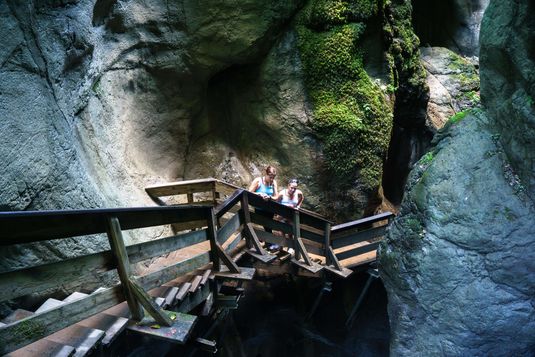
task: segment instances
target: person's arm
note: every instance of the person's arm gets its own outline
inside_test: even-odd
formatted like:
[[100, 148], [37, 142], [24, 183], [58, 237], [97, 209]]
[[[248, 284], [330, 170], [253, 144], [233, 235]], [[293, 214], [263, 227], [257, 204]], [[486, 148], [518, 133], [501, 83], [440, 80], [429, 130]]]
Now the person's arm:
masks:
[[298, 196], [298, 202], [296, 208], [298, 209], [300, 208], [302, 203], [304, 200], [304, 196], [301, 190], [298, 190], [297, 194]]
[[274, 194], [273, 198], [274, 197], [278, 195], [278, 185], [276, 180], [273, 181], [274, 189]]
[[282, 201], [282, 197], [283, 191], [280, 192], [276, 195], [273, 197], [273, 200], [280, 203]]
[[253, 193], [258, 189], [259, 185], [260, 178], [255, 178], [251, 184], [248, 189], [248, 191], [253, 192]]

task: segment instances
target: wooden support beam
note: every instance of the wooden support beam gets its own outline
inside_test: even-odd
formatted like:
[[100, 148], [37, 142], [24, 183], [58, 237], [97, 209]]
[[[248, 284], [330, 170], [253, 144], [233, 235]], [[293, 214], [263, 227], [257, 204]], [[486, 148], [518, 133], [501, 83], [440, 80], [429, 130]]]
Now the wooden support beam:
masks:
[[247, 237], [248, 237], [253, 248], [256, 250], [257, 254], [264, 255], [269, 255], [262, 247], [260, 242], [251, 223], [246, 223], [244, 227], [244, 230]]
[[329, 257], [330, 264], [326, 264], [328, 265], [332, 265], [331, 264], [338, 270], [342, 270], [343, 268], [336, 256], [334, 252], [331, 247], [328, 247], [327, 252], [327, 257]]
[[[228, 256], [224, 249], [217, 243], [216, 244], [216, 250], [219, 257], [227, 267], [231, 273], [240, 273], [240, 269], [233, 260], [230, 256]], [[219, 270], [215, 270], [217, 271], [221, 271], [220, 268]]]
[[109, 241], [111, 249], [116, 259], [117, 269], [123, 290], [133, 319], [139, 321], [143, 320], [143, 310], [141, 304], [137, 301], [134, 293], [131, 289], [131, 285], [129, 284], [131, 273], [130, 265], [123, 238], [119, 221], [117, 217], [109, 217], [107, 231]]
[[332, 260], [330, 255], [329, 254], [329, 249], [331, 248], [330, 243], [331, 224], [328, 222], [325, 223], [324, 238], [324, 247], [325, 251], [324, 255], [326, 259], [325, 263], [326, 263], [327, 266], [332, 264]]
[[152, 299], [143, 289], [143, 288], [136, 283], [133, 279], [129, 279], [130, 290], [132, 291], [135, 296], [137, 300], [153, 318], [157, 323], [169, 327], [174, 323], [170, 318]]
[[293, 231], [296, 249], [296, 260], [299, 260], [301, 255], [304, 260], [306, 265], [312, 265], [312, 261], [309, 256], [303, 242], [300, 237], [300, 218], [299, 211], [295, 209], [293, 219]]
[[213, 269], [216, 271], [220, 271], [220, 267], [219, 254], [217, 248], [218, 245], [217, 240], [217, 226], [216, 217], [214, 213], [214, 209], [212, 208], [207, 219], [208, 226], [207, 230], [207, 234], [210, 242], [210, 259], [213, 264]]

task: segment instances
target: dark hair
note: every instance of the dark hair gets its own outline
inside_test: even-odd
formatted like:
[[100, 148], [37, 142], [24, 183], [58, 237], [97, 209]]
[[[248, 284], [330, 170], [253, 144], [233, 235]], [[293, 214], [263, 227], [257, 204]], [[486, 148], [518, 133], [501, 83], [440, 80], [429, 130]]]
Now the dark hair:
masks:
[[268, 165], [265, 170], [266, 174], [268, 174], [272, 171], [275, 175], [276, 173], [276, 168], [270, 165]]

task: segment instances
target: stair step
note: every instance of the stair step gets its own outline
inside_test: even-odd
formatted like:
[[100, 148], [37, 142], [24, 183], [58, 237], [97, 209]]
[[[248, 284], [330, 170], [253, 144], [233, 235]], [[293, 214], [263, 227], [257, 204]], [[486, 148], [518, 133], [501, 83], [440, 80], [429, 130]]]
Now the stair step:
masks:
[[202, 281], [202, 276], [200, 275], [198, 275], [194, 277], [191, 282], [191, 286], [189, 290], [190, 294], [191, 293], [195, 292], [200, 285], [201, 279]]
[[197, 316], [177, 312], [173, 312], [164, 310], [165, 314], [175, 314], [176, 317], [171, 327], [167, 327], [161, 326], [154, 329], [155, 325], [158, 325], [150, 315], [146, 315], [142, 321], [138, 322], [132, 321], [129, 323], [128, 330], [157, 338], [166, 340], [174, 343], [183, 344], [186, 342], [197, 320]]
[[186, 282], [181, 285], [179, 290], [176, 296], [174, 301], [174, 305], [175, 305], [182, 301], [188, 293], [191, 286], [191, 284], [190, 282]]
[[68, 303], [79, 300], [88, 296], [89, 295], [84, 293], [78, 292], [74, 292], [64, 299], [63, 298], [63, 302]]
[[5, 324], [9, 324], [14, 322], [25, 318], [34, 314], [33, 312], [27, 310], [21, 309], [17, 309], [11, 313], [1, 321], [1, 322]]
[[201, 285], [205, 285], [209, 278], [212, 270], [208, 269], [206, 270], [205, 270], [202, 276], [201, 282], [200, 283]]
[[90, 294], [93, 294], [98, 293], [107, 289], [103, 287], [100, 287], [98, 288], [94, 291]]
[[44, 339], [42, 339], [12, 352], [6, 355], [10, 357], [33, 357], [37, 356], [42, 357], [67, 357], [72, 356], [75, 352], [75, 348], [71, 346]]
[[48, 298], [35, 312], [35, 314], [41, 313], [45, 311], [47, 311], [61, 305], [65, 304], [64, 302], [53, 298]]
[[75, 347], [75, 357], [80, 357], [88, 355], [100, 342], [105, 335], [104, 331], [97, 329], [89, 328], [76, 324], [57, 332], [45, 338], [47, 340]]
[[168, 308], [166, 307], [172, 306], [176, 296], [179, 290], [178, 287], [170, 287], [170, 288], [166, 293], [164, 297], [165, 299], [164, 304], [161, 306], [164, 308]]
[[119, 317], [130, 318], [130, 311], [127, 302], [125, 301], [108, 309], [102, 312], [110, 315]]
[[114, 316], [104, 313], [100, 313], [79, 322], [78, 324], [82, 326], [96, 329], [101, 330], [105, 332], [105, 336], [102, 341], [102, 345], [108, 345], [125, 329], [128, 322], [128, 319], [124, 317]]

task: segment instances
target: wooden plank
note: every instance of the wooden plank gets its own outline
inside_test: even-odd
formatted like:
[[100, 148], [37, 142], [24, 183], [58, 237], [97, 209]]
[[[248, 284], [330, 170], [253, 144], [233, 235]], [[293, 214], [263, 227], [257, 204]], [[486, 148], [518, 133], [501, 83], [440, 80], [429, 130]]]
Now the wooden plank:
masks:
[[191, 286], [191, 284], [190, 282], [186, 282], [181, 285], [179, 290], [175, 298], [175, 304], [176, 304], [180, 301], [182, 301], [189, 291]]
[[369, 244], [358, 247], [357, 248], [346, 251], [336, 254], [337, 259], [342, 260], [346, 259], [365, 253], [376, 250], [380, 242], [374, 242]]
[[[138, 285], [135, 281], [129, 279], [128, 281], [131, 290], [135, 296], [136, 300], [141, 304], [157, 323], [167, 327], [172, 326], [173, 322], [163, 311], [159, 306], [155, 304], [151, 297], [146, 293], [142, 287]], [[163, 301], [166, 299], [162, 299], [162, 303]]]
[[237, 233], [233, 239], [228, 245], [225, 249], [225, 250], [227, 253], [231, 251], [236, 248], [239, 243], [241, 242], [243, 238], [241, 233]]
[[[38, 293], [55, 287], [60, 284], [64, 284], [79, 280], [84, 281], [86, 277], [98, 276], [116, 267], [111, 251], [92, 254], [20, 270], [7, 273], [0, 274], [0, 301], [4, 301], [33, 293]], [[132, 245], [126, 248], [131, 263], [135, 263], [161, 255], [191, 245], [207, 240], [206, 230], [200, 230]]]
[[194, 277], [191, 282], [191, 286], [189, 290], [190, 293], [194, 293], [198, 288], [202, 279], [202, 276], [198, 275]]
[[324, 255], [326, 259], [325, 264], [327, 266], [331, 264], [331, 257], [329, 253], [329, 249], [331, 248], [331, 240], [330, 235], [331, 231], [331, 227], [330, 223], [326, 223], [325, 225], [324, 232], [324, 247], [325, 251]]
[[179, 287], [170, 287], [170, 288], [167, 292], [164, 297], [165, 299], [163, 306], [165, 308], [166, 308], [173, 305], [174, 301], [179, 289], [177, 288]]
[[235, 214], [232, 218], [223, 225], [217, 232], [217, 241], [221, 244], [225, 243], [226, 241], [232, 234], [233, 233], [239, 229], [242, 223], [240, 220], [240, 214]]
[[337, 269], [336, 267], [332, 266], [324, 266], [324, 270], [325, 270], [337, 276], [344, 278], [346, 278], [353, 273], [353, 271], [344, 267], [341, 269]]
[[211, 291], [205, 301], [203, 306], [200, 312], [200, 316], [208, 316], [210, 313], [214, 304], [214, 299], [213, 294]]
[[336, 270], [341, 271], [343, 268], [336, 256], [332, 248], [330, 247], [328, 247], [327, 251], [327, 255], [329, 258], [329, 260], [330, 264], [325, 264], [328, 265], [332, 264], [335, 268]]
[[192, 257], [149, 274], [136, 278], [137, 282], [145, 288], [143, 289], [149, 290], [159, 286], [178, 277], [186, 273], [202, 267], [210, 262], [209, 257], [209, 253], [205, 252]]
[[80, 357], [88, 355], [98, 345], [105, 335], [104, 331], [77, 325], [73, 325], [48, 336], [46, 339], [54, 342], [74, 347], [75, 349], [74, 357]]
[[190, 205], [190, 206], [156, 207], [127, 208], [113, 209], [68, 210], [62, 211], [34, 211], [0, 212], [0, 246], [50, 240], [102, 233], [106, 233], [109, 217], [117, 217], [123, 230], [134, 229], [176, 223], [180, 223], [201, 220], [205, 220], [211, 207]]
[[171, 326], [167, 327], [161, 326], [154, 328], [159, 324], [152, 317], [148, 316], [139, 322], [133, 322], [127, 327], [129, 331], [131, 331], [156, 338], [179, 344], [185, 344], [193, 329], [198, 317], [178, 312], [166, 311], [164, 309], [163, 313], [167, 315], [173, 315], [176, 317]]
[[247, 195], [248, 205], [273, 213], [277, 214], [285, 218], [292, 219], [293, 217], [293, 213], [294, 209], [283, 205], [274, 201], [270, 200], [267, 201], [258, 195], [250, 192], [244, 192], [244, 196]]
[[242, 197], [243, 189], [238, 189], [228, 198], [222, 203], [214, 208], [214, 212], [217, 217], [221, 217], [233, 207], [237, 205], [240, 201]]
[[264, 256], [268, 255], [268, 253], [263, 249], [251, 223], [247, 223], [244, 227], [244, 232], [249, 239], [250, 243], [249, 246], [251, 246], [256, 252], [254, 253]]
[[140, 303], [137, 301], [129, 281], [131, 274], [131, 269], [123, 238], [119, 221], [115, 216], [108, 219], [108, 236], [111, 249], [116, 259], [117, 269], [123, 290], [132, 315], [132, 318], [139, 321], [143, 318], [143, 311]]
[[71, 302], [79, 300], [85, 297], [87, 297], [88, 294], [83, 293], [75, 291], [64, 299], [63, 298], [63, 302]]
[[376, 227], [366, 230], [358, 232], [353, 233], [349, 232], [342, 235], [333, 236], [331, 240], [331, 244], [334, 250], [342, 247], [360, 242], [366, 241], [375, 238], [383, 236], [388, 226], [379, 226], [381, 227]]
[[205, 270], [202, 276], [202, 278], [200, 282], [201, 285], [205, 285], [209, 278], [212, 270], [208, 269], [206, 270]]
[[314, 262], [311, 262], [311, 264], [308, 264], [300, 261], [292, 257], [291, 262], [299, 267], [308, 271], [314, 274], [315, 274], [321, 271], [321, 270], [325, 267], [321, 265]]
[[207, 232], [204, 228], [203, 230], [193, 231], [169, 237], [154, 240], [133, 245], [127, 247], [128, 255], [131, 263], [135, 263], [158, 256], [202, 242], [207, 240]]
[[175, 309], [176, 311], [183, 312], [188, 312], [192, 310], [198, 306], [203, 302], [204, 302], [210, 293], [210, 289], [208, 285], [204, 285], [193, 293], [188, 294]]
[[254, 276], [256, 270], [253, 268], [241, 267], [240, 272], [238, 273], [234, 273], [232, 272], [227, 269], [222, 270], [224, 271], [214, 272], [215, 277], [220, 279], [239, 280], [252, 280]]
[[394, 216], [394, 214], [390, 212], [386, 212], [380, 214], [353, 221], [334, 226], [332, 228], [332, 235], [337, 234], [347, 230], [351, 230], [357, 228], [357, 229], [361, 227], [365, 229], [367, 225], [384, 220], [391, 220]]
[[269, 263], [275, 260], [277, 257], [276, 255], [266, 254], [259, 254], [252, 250], [248, 249], [246, 249], [246, 253], [253, 257], [254, 258], [265, 263]]
[[122, 317], [114, 316], [104, 313], [100, 313], [79, 322], [78, 325], [82, 326], [96, 329], [104, 331], [105, 335], [101, 343], [106, 346], [112, 343], [119, 334], [126, 328], [129, 319]]
[[157, 185], [146, 186], [145, 190], [150, 196], [159, 197], [183, 194], [194, 193], [206, 192], [211, 191], [215, 186], [215, 180], [211, 178], [204, 179], [181, 181]]
[[229, 184], [225, 182], [218, 180], [216, 180], [216, 192], [219, 192], [221, 196], [222, 195], [229, 196], [233, 194], [236, 190], [243, 189], [243, 188]]
[[37, 357], [35, 356], [44, 357], [68, 357], [72, 356], [75, 352], [75, 348], [71, 346], [66, 345], [52, 341], [42, 339], [26, 346], [22, 348], [5, 355], [7, 357]]

